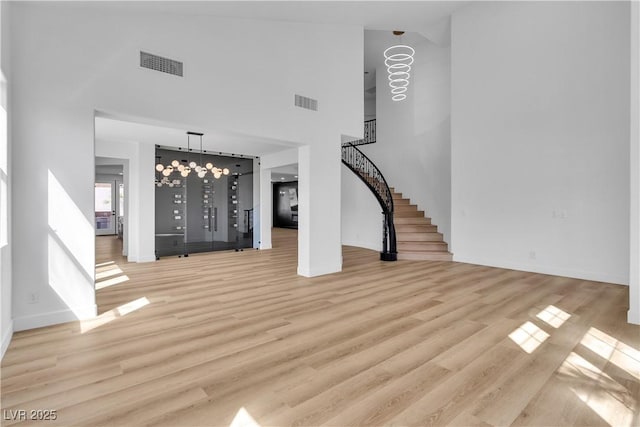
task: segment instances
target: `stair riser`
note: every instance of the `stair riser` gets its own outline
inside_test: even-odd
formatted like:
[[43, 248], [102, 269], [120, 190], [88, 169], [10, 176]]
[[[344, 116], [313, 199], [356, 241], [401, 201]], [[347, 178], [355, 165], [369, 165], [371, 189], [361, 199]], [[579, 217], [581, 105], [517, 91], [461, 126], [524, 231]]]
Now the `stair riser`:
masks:
[[394, 210], [394, 218], [412, 218], [417, 217], [424, 218], [424, 211], [405, 211], [399, 210], [401, 211]]
[[410, 233], [396, 232], [396, 238], [397, 242], [406, 242], [427, 241], [443, 241], [442, 233]]
[[398, 252], [427, 251], [435, 251], [448, 252], [448, 245], [443, 242], [397, 242], [397, 248]]
[[431, 219], [423, 217], [408, 217], [400, 218], [394, 215], [394, 223], [397, 227], [400, 225], [431, 225]]
[[452, 261], [452, 254], [448, 253], [398, 253], [398, 260], [426, 261]]
[[401, 224], [396, 224], [396, 232], [437, 232], [437, 226], [429, 224], [430, 225], [423, 225]]
[[416, 205], [406, 204], [408, 205], [401, 205], [395, 206], [394, 204], [394, 211], [397, 212], [412, 211], [416, 211], [418, 210]]

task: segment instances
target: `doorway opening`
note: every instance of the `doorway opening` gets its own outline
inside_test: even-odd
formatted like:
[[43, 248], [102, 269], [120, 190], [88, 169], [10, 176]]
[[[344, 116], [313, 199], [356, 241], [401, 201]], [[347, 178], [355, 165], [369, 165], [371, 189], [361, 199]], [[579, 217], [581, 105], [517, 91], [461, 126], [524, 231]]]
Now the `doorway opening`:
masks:
[[298, 185], [298, 163], [281, 166], [271, 169], [272, 201], [272, 247], [276, 248], [281, 247], [297, 247], [298, 239], [298, 206], [299, 202]]
[[112, 235], [123, 239], [124, 235], [125, 207], [125, 195], [124, 162], [122, 159], [113, 159], [101, 157], [96, 157], [95, 176], [95, 182], [94, 186], [95, 196], [94, 200], [95, 212], [95, 230], [96, 236]]

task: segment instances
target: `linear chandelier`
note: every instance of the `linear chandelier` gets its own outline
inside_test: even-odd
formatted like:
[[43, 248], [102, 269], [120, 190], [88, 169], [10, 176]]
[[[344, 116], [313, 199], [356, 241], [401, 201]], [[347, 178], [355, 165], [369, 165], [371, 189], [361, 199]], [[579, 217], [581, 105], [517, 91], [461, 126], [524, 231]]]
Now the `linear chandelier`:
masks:
[[[391, 87], [392, 101], [400, 101], [406, 99], [406, 92], [408, 89], [411, 66], [414, 61], [415, 50], [411, 47], [407, 45], [403, 45], [400, 40], [400, 44], [394, 45], [388, 48], [384, 51], [385, 63], [388, 73], [389, 86]], [[393, 31], [393, 34], [401, 38], [405, 31]]]
[[[169, 177], [174, 173], [179, 173], [182, 178], [187, 178], [191, 172], [195, 172], [199, 178], [205, 178], [209, 171], [215, 179], [219, 179], [223, 175], [229, 175], [230, 172], [228, 168], [218, 168], [209, 161], [202, 167], [202, 155], [203, 151], [202, 144], [202, 140], [203, 134], [195, 132], [187, 132], [187, 153], [188, 159], [186, 164], [176, 159], [172, 160], [168, 166], [158, 162], [155, 167], [156, 171], [162, 173], [162, 178], [157, 182], [157, 186], [167, 185], [172, 186], [178, 181]], [[200, 142], [200, 165], [190, 158], [191, 153], [190, 144], [190, 136], [199, 136]]]

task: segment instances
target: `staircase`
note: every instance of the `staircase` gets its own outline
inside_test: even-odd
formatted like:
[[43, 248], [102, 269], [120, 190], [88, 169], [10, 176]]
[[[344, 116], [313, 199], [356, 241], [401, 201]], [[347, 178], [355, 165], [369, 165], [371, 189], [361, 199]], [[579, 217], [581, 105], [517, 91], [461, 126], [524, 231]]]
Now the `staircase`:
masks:
[[418, 210], [416, 205], [411, 204], [410, 199], [403, 198], [401, 193], [396, 192], [392, 187], [391, 190], [394, 203], [394, 218], [398, 256], [398, 260], [417, 260], [448, 261], [452, 261], [452, 255], [448, 250], [448, 244], [443, 241], [443, 235], [437, 231], [437, 226], [431, 223], [431, 219], [424, 216], [424, 211]]
[[362, 180], [372, 192], [378, 201], [383, 211], [383, 249], [379, 257], [384, 261], [413, 260], [452, 261], [452, 255], [448, 250], [448, 244], [444, 242], [442, 234], [437, 231], [437, 226], [430, 223], [431, 219], [424, 216], [424, 211], [419, 211], [416, 205], [411, 204], [410, 200], [402, 197], [402, 193], [397, 193], [393, 188], [389, 187], [382, 173], [376, 166], [357, 146], [376, 142], [376, 120], [365, 121], [365, 139], [344, 143], [342, 147], [342, 162]]

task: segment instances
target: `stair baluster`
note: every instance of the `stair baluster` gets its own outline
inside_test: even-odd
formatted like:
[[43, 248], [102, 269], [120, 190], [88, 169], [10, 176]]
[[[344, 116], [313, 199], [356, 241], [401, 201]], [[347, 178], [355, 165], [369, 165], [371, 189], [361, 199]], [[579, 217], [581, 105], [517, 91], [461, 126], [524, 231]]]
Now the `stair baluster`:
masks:
[[396, 234], [393, 219], [394, 205], [391, 191], [383, 175], [373, 162], [361, 151], [355, 146], [357, 141], [343, 144], [342, 149], [342, 162], [358, 176], [373, 193], [382, 208], [383, 220], [383, 248], [379, 258], [384, 261], [397, 261]]

